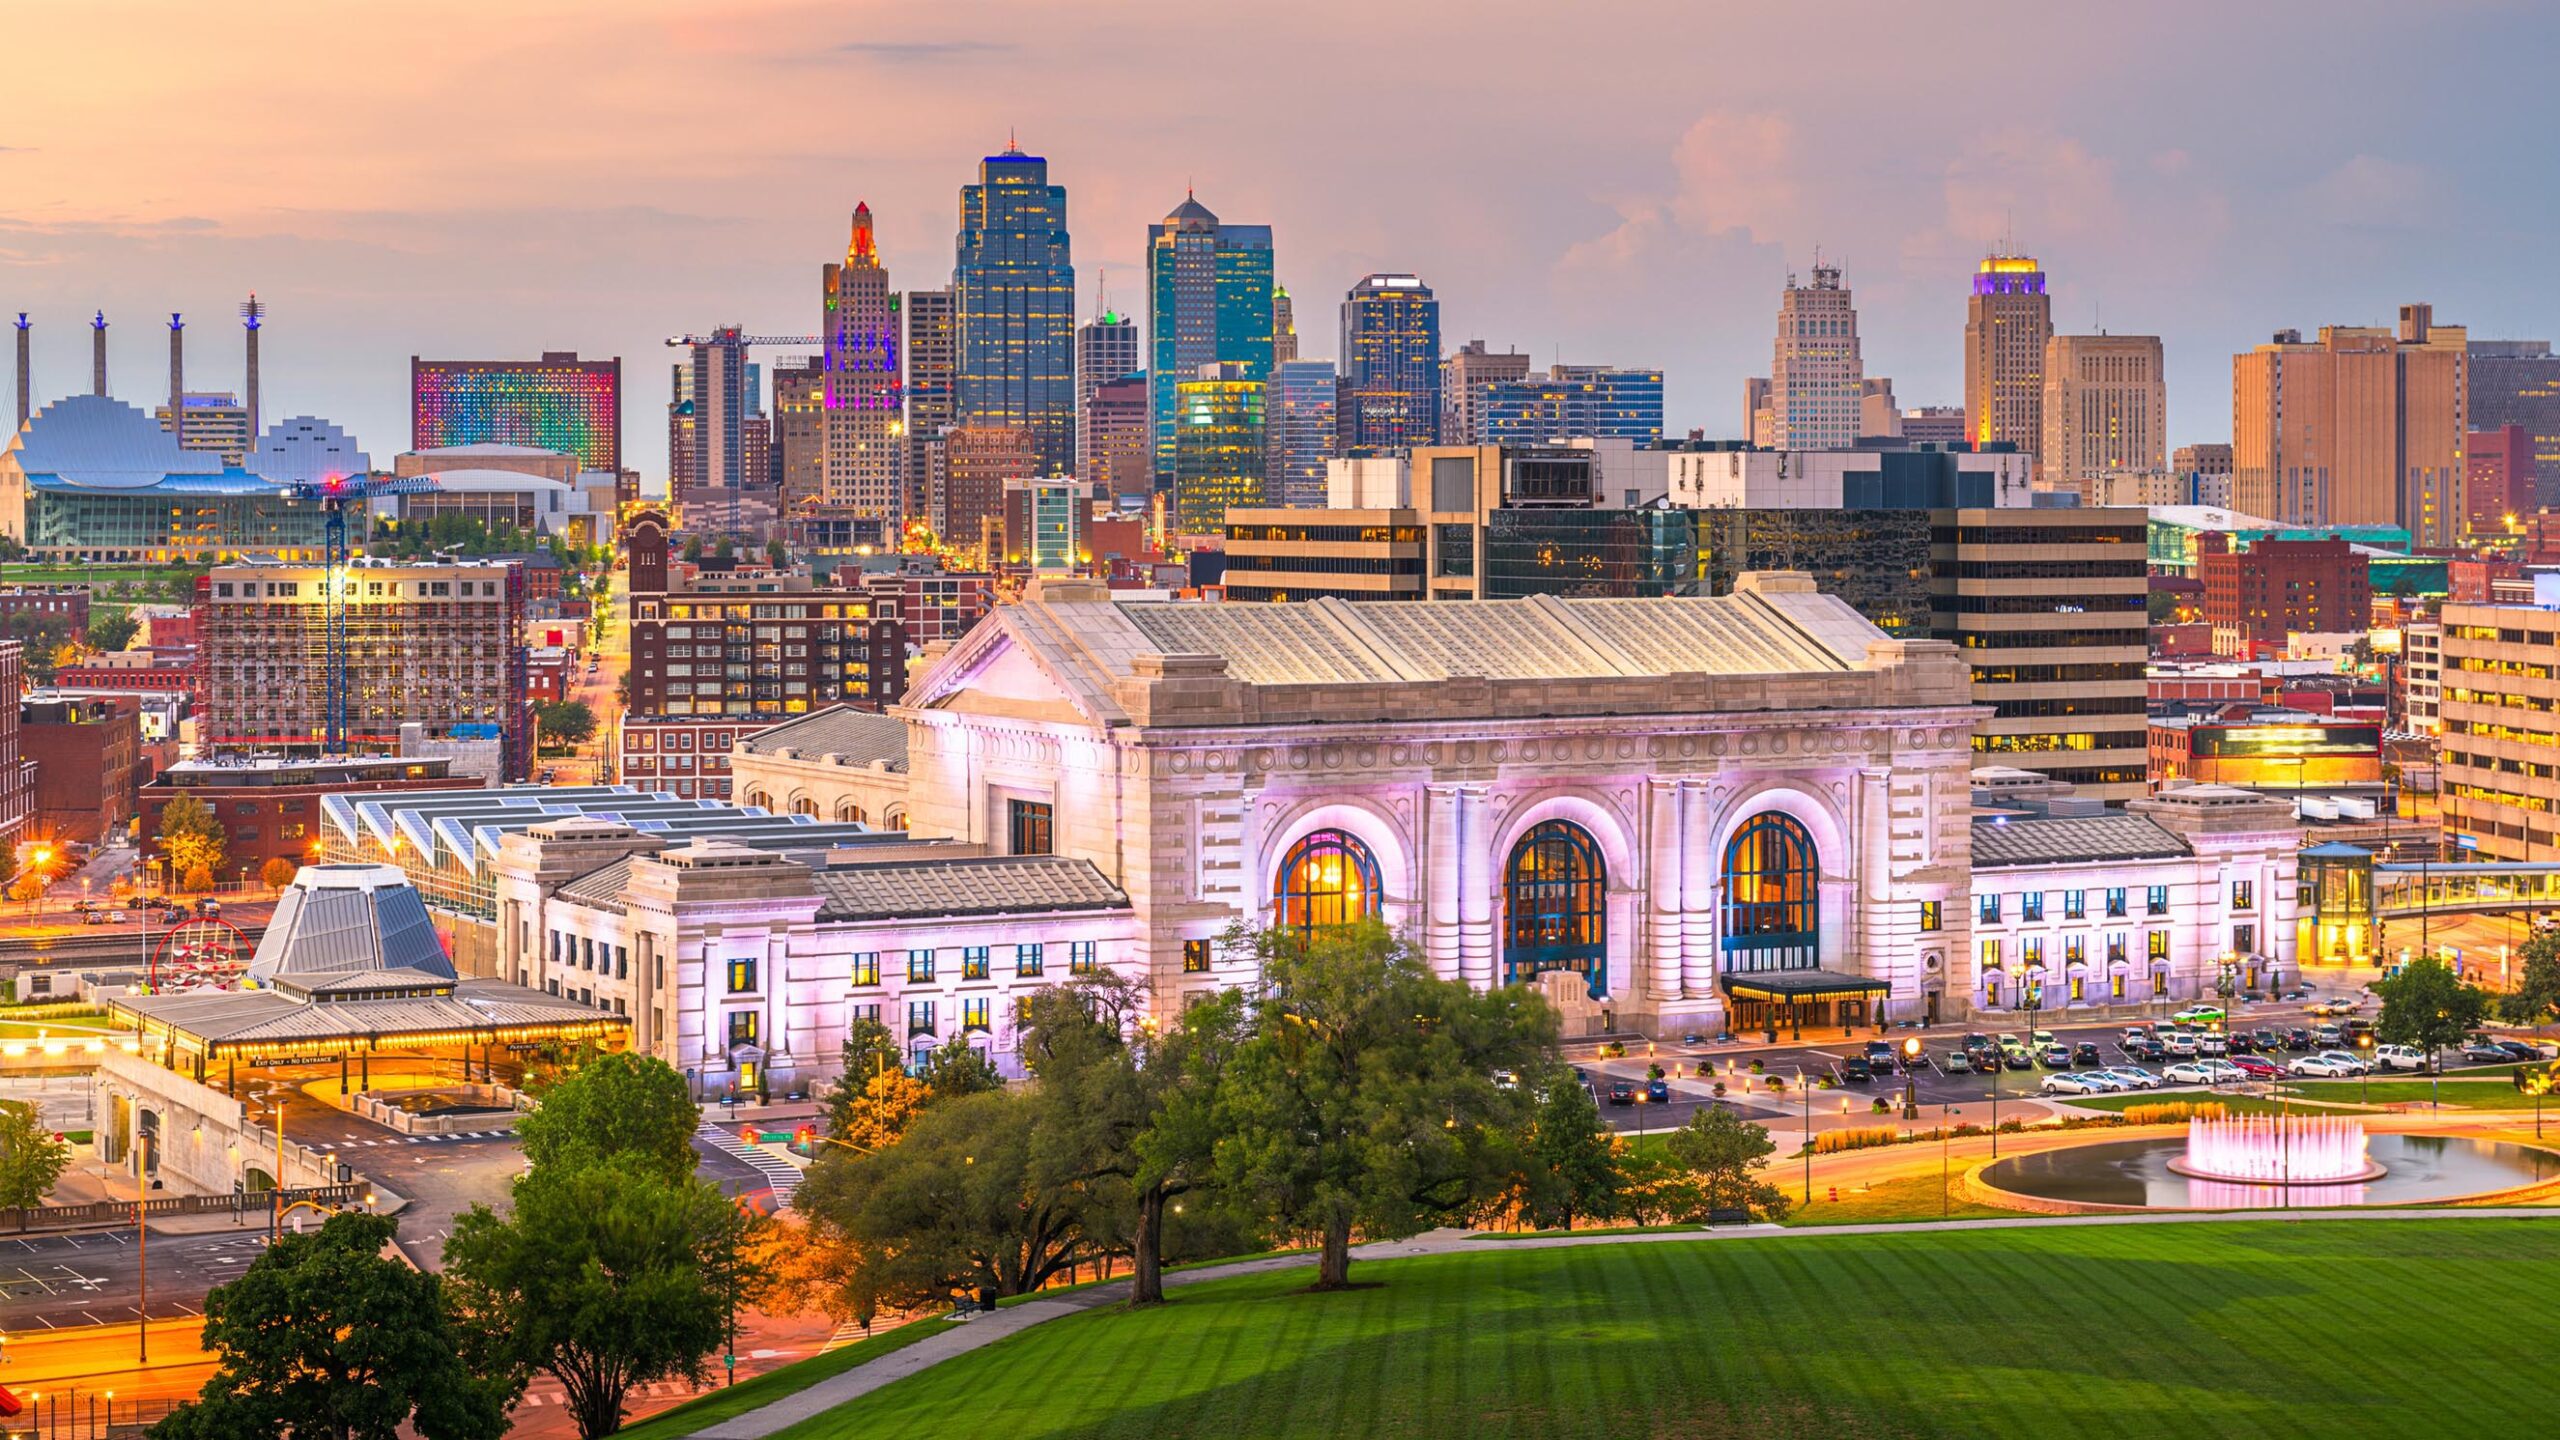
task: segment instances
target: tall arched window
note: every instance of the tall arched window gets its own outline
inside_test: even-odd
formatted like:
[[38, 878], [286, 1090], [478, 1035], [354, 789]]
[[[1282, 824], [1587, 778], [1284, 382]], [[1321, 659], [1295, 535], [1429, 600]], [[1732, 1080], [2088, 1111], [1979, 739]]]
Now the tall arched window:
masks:
[[843, 823], [868, 823], [868, 817], [863, 808], [849, 801], [838, 801], [835, 814], [836, 821]]
[[1376, 861], [1364, 843], [1343, 831], [1327, 829], [1311, 833], [1292, 845], [1279, 865], [1273, 893], [1275, 925], [1302, 932], [1364, 919], [1379, 913], [1381, 894]]
[[1808, 969], [1818, 966], [1818, 853], [1807, 829], [1792, 817], [1775, 811], [1760, 813], [1747, 820], [1728, 845], [1724, 874], [1726, 890], [1722, 944], [1724, 967], [1727, 972]]
[[1506, 983], [1522, 983], [1547, 970], [1570, 969], [1583, 976], [1593, 999], [1607, 994], [1606, 868], [1597, 843], [1585, 829], [1566, 821], [1549, 819], [1531, 828], [1512, 849], [1505, 869], [1504, 976]]
[[790, 803], [790, 814], [814, 817], [819, 813], [816, 801], [804, 795], [794, 797]]

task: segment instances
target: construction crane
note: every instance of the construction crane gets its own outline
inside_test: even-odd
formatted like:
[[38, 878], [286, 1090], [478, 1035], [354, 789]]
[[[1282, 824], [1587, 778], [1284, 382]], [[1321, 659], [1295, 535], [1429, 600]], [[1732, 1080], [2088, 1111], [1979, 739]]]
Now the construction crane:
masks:
[[710, 335], [691, 334], [669, 337], [664, 343], [670, 347], [710, 346], [715, 345], [742, 348], [779, 346], [794, 347], [820, 347], [826, 342], [823, 336], [771, 336], [742, 334], [739, 326], [717, 327]]
[[437, 486], [428, 476], [335, 475], [283, 484], [288, 503], [318, 504], [324, 517], [324, 556], [327, 575], [324, 598], [326, 635], [324, 666], [326, 693], [322, 754], [334, 756], [348, 753], [349, 691], [344, 572], [349, 562], [344, 511], [351, 504], [361, 506], [378, 497], [433, 492]]

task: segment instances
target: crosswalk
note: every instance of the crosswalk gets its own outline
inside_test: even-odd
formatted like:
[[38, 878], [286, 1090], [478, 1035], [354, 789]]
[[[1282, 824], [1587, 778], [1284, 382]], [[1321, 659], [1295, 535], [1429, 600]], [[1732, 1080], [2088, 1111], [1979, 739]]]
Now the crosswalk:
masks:
[[388, 1138], [313, 1142], [310, 1148], [325, 1151], [395, 1146], [515, 1138], [513, 1130], [484, 1131], [422, 1136], [397, 1136]]
[[787, 1206], [803, 1175], [800, 1168], [761, 1149], [743, 1142], [731, 1131], [719, 1125], [706, 1122], [699, 1127], [697, 1134], [700, 1141], [746, 1164], [770, 1182], [776, 1210]]

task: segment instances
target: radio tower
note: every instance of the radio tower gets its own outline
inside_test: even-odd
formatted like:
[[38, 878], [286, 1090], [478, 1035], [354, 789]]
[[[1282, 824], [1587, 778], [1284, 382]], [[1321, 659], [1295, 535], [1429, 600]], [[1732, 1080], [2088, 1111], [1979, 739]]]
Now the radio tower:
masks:
[[244, 327], [246, 370], [245, 403], [250, 447], [254, 452], [260, 437], [259, 343], [260, 330], [265, 308], [253, 291], [239, 309]]

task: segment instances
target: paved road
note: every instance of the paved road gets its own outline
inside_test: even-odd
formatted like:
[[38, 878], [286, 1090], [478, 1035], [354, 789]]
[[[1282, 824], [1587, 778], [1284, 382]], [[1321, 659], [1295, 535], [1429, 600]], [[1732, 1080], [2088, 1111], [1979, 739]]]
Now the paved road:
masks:
[[[141, 1263], [132, 1229], [0, 1239], [0, 1330], [12, 1334], [132, 1321], [138, 1312]], [[154, 1235], [149, 1241], [150, 1313], [155, 1320], [199, 1316], [206, 1291], [237, 1277], [266, 1247], [263, 1214], [242, 1231], [179, 1235]]]

